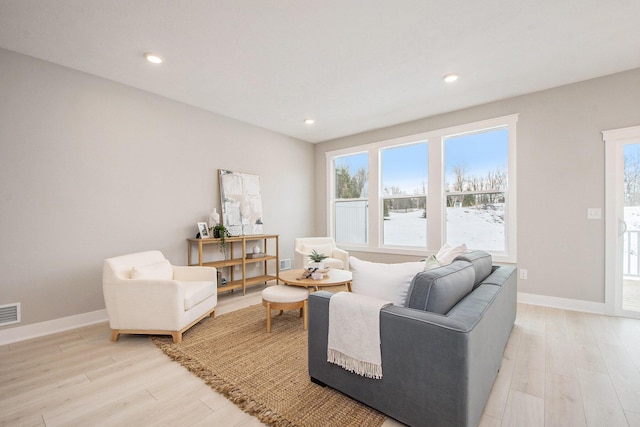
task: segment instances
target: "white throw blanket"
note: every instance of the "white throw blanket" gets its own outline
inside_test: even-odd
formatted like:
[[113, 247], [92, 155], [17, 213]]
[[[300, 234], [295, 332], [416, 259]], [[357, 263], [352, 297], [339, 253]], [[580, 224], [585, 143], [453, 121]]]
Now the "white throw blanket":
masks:
[[328, 362], [338, 365], [351, 372], [370, 378], [382, 379], [382, 369], [380, 343], [380, 310], [392, 303], [380, 299], [364, 295], [347, 292], [339, 292], [332, 296], [329, 305]]

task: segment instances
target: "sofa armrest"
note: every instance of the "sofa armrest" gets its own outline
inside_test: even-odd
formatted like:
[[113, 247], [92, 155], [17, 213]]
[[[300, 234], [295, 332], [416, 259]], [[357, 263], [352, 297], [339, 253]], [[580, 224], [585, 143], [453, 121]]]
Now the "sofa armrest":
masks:
[[[103, 290], [110, 323], [112, 329], [144, 329], [144, 325], [148, 324], [150, 319], [154, 319], [154, 329], [170, 329], [177, 324], [184, 311], [184, 301], [185, 295], [184, 286], [179, 281], [169, 280], [126, 279], [122, 280], [113, 280], [103, 283]], [[155, 326], [160, 318], [160, 326]]]
[[332, 257], [341, 260], [343, 263], [343, 269], [345, 270], [349, 270], [349, 253], [346, 251], [342, 249], [335, 247], [334, 247], [332, 255]]
[[217, 284], [217, 272], [216, 268], [212, 267], [200, 266], [173, 266], [174, 280], [187, 281], [212, 281]]

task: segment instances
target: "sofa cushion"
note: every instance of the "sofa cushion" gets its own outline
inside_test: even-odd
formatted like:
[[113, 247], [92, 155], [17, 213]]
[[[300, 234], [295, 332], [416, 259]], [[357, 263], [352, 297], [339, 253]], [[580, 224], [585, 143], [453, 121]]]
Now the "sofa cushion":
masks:
[[173, 268], [169, 261], [165, 259], [163, 261], [151, 264], [139, 266], [134, 266], [131, 270], [131, 279], [140, 279], [163, 280], [173, 280]]
[[412, 308], [441, 314], [445, 314], [473, 289], [475, 278], [475, 271], [473, 265], [466, 261], [455, 261], [449, 265], [416, 274], [409, 288], [406, 306]]
[[184, 288], [184, 306], [185, 312], [199, 303], [210, 297], [217, 291], [213, 281], [181, 281], [179, 282]]
[[408, 289], [415, 274], [423, 270], [424, 266], [424, 262], [411, 262], [390, 264], [386, 263], [377, 263], [365, 261], [354, 257], [350, 257], [350, 270], [353, 276], [352, 283], [352, 292], [382, 299], [387, 301], [391, 301], [394, 305], [405, 306]]
[[492, 258], [490, 254], [484, 251], [476, 250], [456, 256], [456, 260], [463, 260], [472, 263], [475, 271], [475, 278], [474, 289], [491, 274], [493, 268], [492, 263]]

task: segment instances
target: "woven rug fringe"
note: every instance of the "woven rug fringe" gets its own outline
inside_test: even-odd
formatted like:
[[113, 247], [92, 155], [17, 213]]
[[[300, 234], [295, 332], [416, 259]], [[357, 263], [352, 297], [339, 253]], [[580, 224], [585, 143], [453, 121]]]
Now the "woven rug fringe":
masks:
[[244, 411], [251, 415], [256, 417], [262, 422], [271, 426], [284, 427], [296, 427], [294, 424], [283, 418], [268, 408], [240, 392], [233, 384], [229, 384], [209, 371], [198, 362], [188, 357], [173, 349], [171, 344], [163, 343], [154, 337], [152, 339], [157, 346], [169, 357], [199, 377], [208, 385], [238, 406]]

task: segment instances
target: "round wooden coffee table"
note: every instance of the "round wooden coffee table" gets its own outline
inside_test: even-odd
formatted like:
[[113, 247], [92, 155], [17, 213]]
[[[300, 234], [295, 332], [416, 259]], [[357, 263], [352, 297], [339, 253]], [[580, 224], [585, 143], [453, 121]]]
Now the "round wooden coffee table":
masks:
[[303, 269], [296, 269], [292, 270], [282, 271], [279, 274], [279, 280], [288, 285], [298, 286], [318, 289], [322, 287], [328, 287], [341, 285], [345, 285], [348, 292], [351, 292], [352, 273], [351, 272], [339, 269], [331, 269], [326, 276], [326, 277], [321, 280], [314, 280], [310, 278], [306, 279], [301, 278], [304, 271]]

